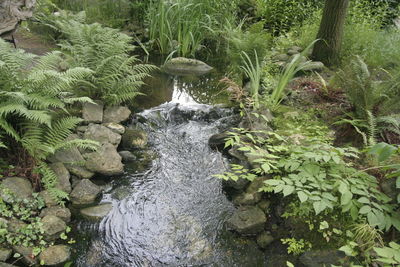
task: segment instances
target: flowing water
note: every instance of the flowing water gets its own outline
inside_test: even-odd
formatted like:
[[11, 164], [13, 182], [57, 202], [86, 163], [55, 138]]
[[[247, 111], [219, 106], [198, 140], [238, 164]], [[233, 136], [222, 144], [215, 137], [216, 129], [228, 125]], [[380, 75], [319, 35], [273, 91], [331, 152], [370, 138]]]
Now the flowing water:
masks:
[[[224, 229], [224, 222], [235, 209], [222, 190], [222, 182], [212, 176], [223, 171], [228, 163], [220, 153], [210, 149], [207, 142], [210, 136], [223, 130], [233, 124], [237, 118], [231, 110], [198, 103], [211, 102], [217, 98], [218, 92], [196, 91], [192, 83], [184, 82], [164, 75], [163, 82], [155, 81], [165, 87], [151, 86], [159, 97], [141, 98], [142, 106], [147, 109], [140, 113], [132, 123], [147, 132], [149, 139], [149, 153], [154, 155], [146, 166], [141, 168], [137, 165], [127, 166], [125, 175], [114, 179], [100, 202], [114, 204], [111, 212], [98, 223], [80, 220], [77, 226], [79, 234], [76, 247], [78, 256], [75, 265], [80, 267], [103, 266], [228, 266], [264, 266], [264, 256], [253, 241], [242, 239]], [[208, 81], [197, 80], [198, 84], [207, 83], [213, 79], [205, 77]]]

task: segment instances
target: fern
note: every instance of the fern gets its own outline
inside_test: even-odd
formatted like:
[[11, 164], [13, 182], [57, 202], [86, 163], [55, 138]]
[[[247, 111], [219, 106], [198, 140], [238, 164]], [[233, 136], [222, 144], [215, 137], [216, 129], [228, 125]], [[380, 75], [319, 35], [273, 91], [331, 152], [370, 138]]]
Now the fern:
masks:
[[102, 100], [109, 105], [114, 105], [129, 101], [135, 98], [139, 94], [139, 89], [143, 85], [143, 81], [156, 66], [144, 64], [138, 64], [139, 60], [134, 56], [130, 56], [134, 50], [135, 47], [131, 45], [132, 39], [128, 36], [110, 28], [104, 27], [97, 23], [88, 25], [74, 20], [60, 20], [54, 21], [54, 25], [64, 36], [66, 39], [59, 44], [62, 50], [66, 52], [69, 56], [67, 65], [74, 67], [83, 67], [93, 70], [90, 76], [86, 79], [86, 83], [80, 83], [79, 91], [75, 92], [79, 95]]

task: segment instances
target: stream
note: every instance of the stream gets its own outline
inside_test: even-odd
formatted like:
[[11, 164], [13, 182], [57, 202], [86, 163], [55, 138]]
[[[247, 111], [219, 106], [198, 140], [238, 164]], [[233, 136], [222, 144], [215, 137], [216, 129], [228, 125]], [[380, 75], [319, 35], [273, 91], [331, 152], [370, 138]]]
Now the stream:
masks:
[[222, 190], [222, 182], [212, 175], [223, 172], [229, 163], [219, 152], [209, 149], [208, 138], [234, 124], [237, 118], [231, 110], [214, 105], [218, 102], [219, 94], [218, 90], [201, 90], [195, 88], [215, 88], [216, 79], [212, 75], [194, 79], [194, 81], [178, 79], [167, 75], [159, 74], [149, 85], [148, 95], [142, 97], [137, 101], [144, 110], [136, 115], [131, 124], [142, 129], [148, 134], [149, 150], [144, 152], [147, 163], [127, 165], [124, 175], [111, 180], [99, 203], [113, 203], [112, 211], [99, 222], [92, 222], [78, 218], [75, 250], [77, 255], [74, 266], [84, 267], [117, 266], [139, 267], [144, 266], [265, 266], [265, 255], [258, 248], [254, 241], [238, 237], [224, 228], [224, 223], [235, 209]]

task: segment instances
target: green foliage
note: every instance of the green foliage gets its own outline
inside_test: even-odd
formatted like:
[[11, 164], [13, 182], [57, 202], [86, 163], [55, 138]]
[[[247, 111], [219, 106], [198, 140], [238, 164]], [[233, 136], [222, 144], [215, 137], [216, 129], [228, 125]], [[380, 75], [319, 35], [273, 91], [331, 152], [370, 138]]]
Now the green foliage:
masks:
[[346, 118], [336, 123], [349, 123], [362, 135], [365, 145], [374, 145], [378, 134], [382, 134], [386, 131], [390, 131], [396, 133], [400, 132], [398, 117], [399, 115], [395, 113], [400, 111], [398, 108], [392, 108], [392, 103], [400, 101], [399, 94], [399, 90], [397, 86], [393, 86], [393, 81], [391, 80], [384, 82], [376, 80], [371, 73], [364, 61], [359, 56], [345, 68], [337, 73], [337, 84], [345, 90], [347, 97], [354, 109], [354, 112], [346, 114], [350, 119]]
[[[8, 202], [4, 202], [3, 198], [0, 198], [0, 211], [3, 217], [9, 220], [8, 224], [0, 220], [0, 243], [7, 246], [19, 246], [34, 247], [37, 254], [42, 250], [47, 243], [44, 239], [42, 226], [39, 216], [40, 211], [45, 205], [43, 199], [36, 194], [34, 194], [32, 199], [18, 199], [3, 189], [1, 189], [3, 195], [7, 195]], [[8, 226], [18, 220], [20, 223], [13, 227]]]
[[181, 56], [194, 56], [202, 47], [210, 31], [214, 31], [221, 26], [225, 19], [229, 22], [233, 21], [237, 1], [219, 1], [203, 0], [199, 1], [189, 0], [178, 0], [173, 2], [165, 0], [156, 1], [152, 0], [150, 3], [147, 15], [147, 23], [150, 35], [150, 39], [154, 41], [162, 54], [168, 54], [174, 51]]
[[288, 246], [287, 250], [289, 254], [299, 255], [312, 248], [312, 244], [309, 242], [303, 239], [297, 240], [294, 238], [288, 238], [284, 239], [281, 239], [282, 244], [287, 244]]
[[253, 64], [253, 63], [249, 56], [246, 52], [242, 52], [242, 58], [243, 64], [241, 68], [249, 79], [250, 79], [251, 95], [254, 104], [254, 108], [257, 109], [259, 108], [259, 93], [261, 81], [262, 67], [259, 61], [259, 59], [256, 51], [254, 51], [255, 57], [255, 64]]
[[255, 0], [256, 8], [256, 15], [265, 21], [266, 27], [275, 33], [281, 33], [286, 31], [297, 24], [301, 24], [304, 20], [308, 18], [309, 14], [322, 7], [323, 2], [316, 0], [300, 0], [302, 1], [294, 0], [283, 1], [281, 0]]
[[88, 23], [92, 23], [97, 22], [106, 25], [106, 26], [119, 28], [124, 26], [131, 18], [131, 13], [135, 11], [134, 7], [138, 7], [133, 5], [132, 1], [126, 0], [53, 0], [56, 5], [61, 9], [69, 10], [75, 12], [79, 12], [84, 11], [86, 14]]
[[385, 267], [388, 266], [396, 266], [400, 265], [400, 245], [394, 242], [390, 242], [388, 248], [387, 246], [380, 248], [374, 248], [374, 249], [378, 256], [374, 261], [379, 263], [383, 263]]
[[75, 92], [77, 95], [88, 96], [94, 99], [100, 99], [109, 105], [114, 105], [133, 100], [139, 93], [139, 89], [143, 83], [143, 79], [148, 76], [149, 72], [155, 69], [153, 65], [137, 64], [139, 60], [134, 56], [130, 56], [135, 47], [131, 45], [132, 40], [129, 36], [111, 28], [104, 27], [99, 24], [85, 24], [72, 20], [57, 20], [54, 25], [63, 33], [66, 39], [61, 42], [60, 46], [69, 56], [66, 61], [69, 67], [84, 67], [92, 70], [91, 75], [87, 78], [85, 83], [81, 83]]

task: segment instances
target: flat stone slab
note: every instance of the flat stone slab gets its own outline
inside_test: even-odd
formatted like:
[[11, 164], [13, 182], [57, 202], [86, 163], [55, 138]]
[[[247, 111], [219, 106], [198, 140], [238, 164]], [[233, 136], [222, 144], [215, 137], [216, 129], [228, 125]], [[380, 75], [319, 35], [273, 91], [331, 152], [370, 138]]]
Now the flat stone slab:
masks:
[[112, 204], [110, 203], [105, 203], [107, 204], [102, 204], [95, 206], [82, 209], [80, 212], [85, 218], [92, 220], [100, 220], [104, 217], [110, 212], [112, 208]]
[[174, 75], [203, 75], [210, 72], [210, 71], [214, 68], [199, 60], [186, 58], [182, 57], [177, 57], [179, 58], [174, 58], [167, 62], [161, 69], [163, 71], [169, 74]]

